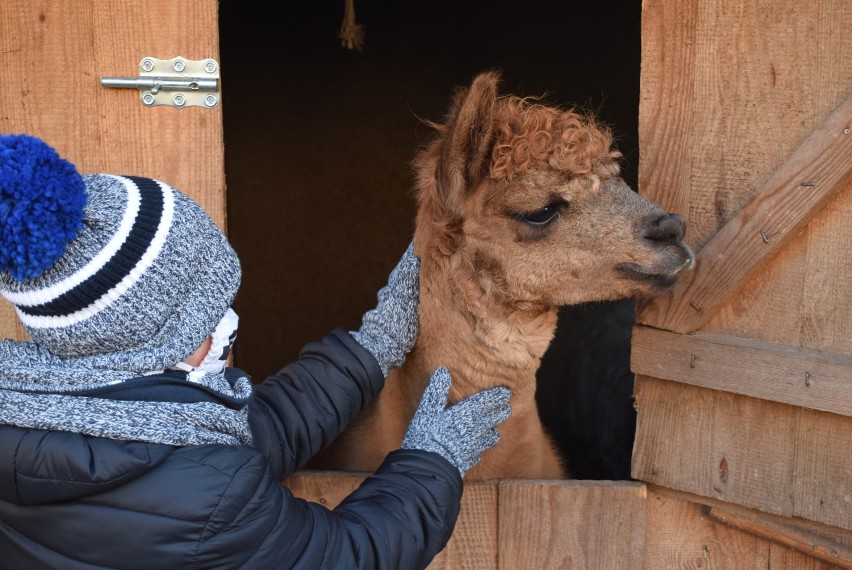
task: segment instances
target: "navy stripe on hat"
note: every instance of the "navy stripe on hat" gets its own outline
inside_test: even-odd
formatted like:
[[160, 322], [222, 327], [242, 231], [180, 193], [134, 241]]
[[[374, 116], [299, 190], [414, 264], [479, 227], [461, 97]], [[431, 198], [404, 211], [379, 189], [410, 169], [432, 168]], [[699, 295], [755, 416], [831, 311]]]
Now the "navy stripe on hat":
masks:
[[148, 178], [126, 177], [138, 188], [140, 196], [140, 204], [138, 213], [128, 236], [117, 252], [100, 268], [94, 274], [78, 285], [50, 302], [33, 306], [17, 305], [18, 311], [31, 316], [60, 316], [69, 315], [88, 307], [121, 282], [138, 263], [149, 247], [159, 227], [163, 213], [163, 191], [157, 182]]

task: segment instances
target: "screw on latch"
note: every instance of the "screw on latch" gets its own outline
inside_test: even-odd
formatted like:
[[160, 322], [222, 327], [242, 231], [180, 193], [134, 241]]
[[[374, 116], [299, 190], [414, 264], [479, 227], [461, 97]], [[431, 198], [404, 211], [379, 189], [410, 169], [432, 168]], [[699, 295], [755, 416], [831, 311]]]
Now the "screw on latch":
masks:
[[177, 94], [173, 99], [174, 103], [177, 107], [181, 107], [185, 105], [186, 101], [186, 100], [185, 96], [181, 94]]
[[142, 100], [145, 105], [152, 105], [155, 101], [155, 96], [150, 93], [146, 93], [142, 96]]
[[205, 63], [204, 68], [206, 72], [211, 73], [215, 72], [217, 68], [216, 62], [211, 60], [209, 60]]
[[216, 106], [218, 102], [218, 98], [214, 95], [207, 95], [205, 98], [205, 103], [208, 107], [212, 107], [211, 108]]
[[153, 69], [155, 64], [154, 61], [148, 58], [146, 58], [142, 60], [141, 65], [142, 70], [146, 72], [151, 72]]
[[174, 61], [173, 67], [175, 71], [179, 72], [183, 72], [185, 68], [185, 63], [181, 60], [179, 59]]

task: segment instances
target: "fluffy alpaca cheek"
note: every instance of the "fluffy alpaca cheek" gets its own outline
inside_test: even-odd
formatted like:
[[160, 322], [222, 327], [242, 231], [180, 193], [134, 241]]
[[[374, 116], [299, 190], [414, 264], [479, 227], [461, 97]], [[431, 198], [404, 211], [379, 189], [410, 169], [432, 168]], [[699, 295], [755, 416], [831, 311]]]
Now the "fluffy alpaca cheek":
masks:
[[542, 262], [533, 255], [529, 260], [537, 263], [519, 264], [508, 269], [506, 280], [509, 286], [511, 296], [516, 299], [522, 299], [534, 304], [549, 307], [585, 302], [591, 289], [596, 297], [601, 290], [612, 288], [607, 285], [607, 279], [602, 279], [601, 275], [609, 275], [609, 272], [603, 271], [596, 264], [593, 268], [581, 261], [574, 263], [561, 263], [555, 259], [549, 262]]

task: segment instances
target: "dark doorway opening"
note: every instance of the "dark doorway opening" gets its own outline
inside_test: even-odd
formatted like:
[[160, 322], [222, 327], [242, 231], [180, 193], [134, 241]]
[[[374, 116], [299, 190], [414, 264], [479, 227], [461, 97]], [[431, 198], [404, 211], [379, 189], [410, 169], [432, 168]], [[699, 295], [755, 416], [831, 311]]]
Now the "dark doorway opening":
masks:
[[[272, 14], [267, 4], [232, 0], [220, 0], [220, 26], [228, 231], [243, 264], [244, 280], [234, 308], [240, 316], [240, 340], [235, 347], [235, 363], [258, 380], [294, 359], [302, 346], [335, 327], [357, 328], [362, 314], [375, 305], [375, 295], [410, 239], [414, 215], [410, 161], [429, 133], [418, 118], [441, 119], [455, 87], [468, 84], [475, 74], [486, 69], [503, 70], [503, 91], [524, 95], [546, 95], [549, 102], [591, 110], [612, 128], [624, 157], [621, 174], [635, 189], [637, 172], [641, 1], [576, 2], [553, 1], [521, 3], [493, 0], [406, 2], [355, 0], [356, 17], [366, 33], [362, 51], [345, 49], [336, 36], [344, 16], [344, 2], [302, 2], [297, 9], [284, 4]], [[581, 479], [629, 479], [635, 416], [632, 403], [633, 376], [628, 370], [632, 301], [563, 308], [557, 335], [540, 369], [538, 391], [542, 417], [566, 455], [573, 477]]]

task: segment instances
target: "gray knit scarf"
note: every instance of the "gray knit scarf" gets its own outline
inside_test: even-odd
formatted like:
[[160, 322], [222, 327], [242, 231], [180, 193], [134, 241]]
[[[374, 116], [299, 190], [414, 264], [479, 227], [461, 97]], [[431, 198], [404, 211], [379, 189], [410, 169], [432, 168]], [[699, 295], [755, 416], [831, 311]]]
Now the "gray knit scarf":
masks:
[[74, 393], [115, 385], [143, 375], [137, 372], [102, 369], [86, 366], [83, 359], [59, 358], [30, 341], [2, 340], [0, 344], [0, 423], [34, 429], [68, 431], [112, 439], [142, 441], [182, 446], [213, 443], [229, 445], [248, 445], [253, 440], [248, 424], [247, 402], [252, 392], [251, 380], [243, 375], [231, 383], [221, 374], [193, 375], [193, 383], [218, 394], [225, 400], [239, 403], [238, 409], [210, 401], [198, 402], [125, 401], [79, 395]]

